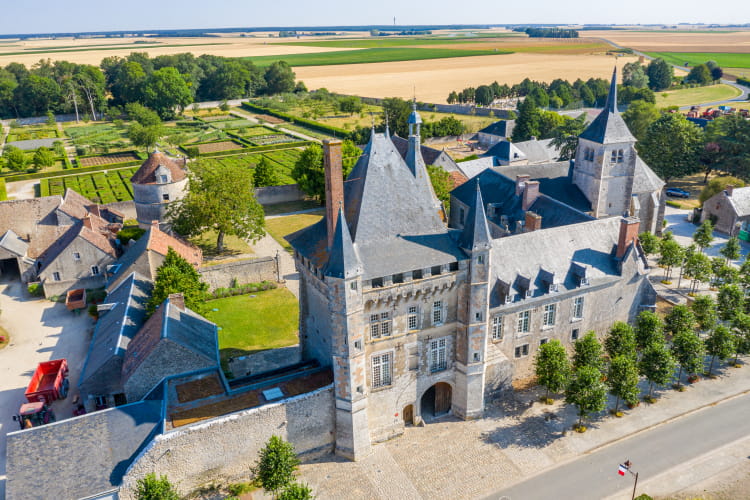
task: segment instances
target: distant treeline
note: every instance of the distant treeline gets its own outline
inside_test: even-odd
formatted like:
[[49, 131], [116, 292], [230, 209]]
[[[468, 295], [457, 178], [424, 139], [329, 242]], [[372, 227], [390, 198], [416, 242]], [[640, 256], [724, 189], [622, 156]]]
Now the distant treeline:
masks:
[[262, 95], [269, 95], [303, 89], [302, 84], [296, 84], [294, 71], [284, 62], [279, 61], [266, 68], [256, 67], [250, 60], [207, 55], [196, 57], [190, 53], [157, 56], [151, 59], [147, 53], [134, 52], [125, 57], [106, 57], [99, 67], [62, 61], [42, 60], [30, 68], [20, 63], [11, 63], [0, 69], [0, 117], [13, 118], [44, 115], [48, 113], [75, 113], [95, 118], [106, 112], [109, 107], [123, 107], [129, 103], [140, 103], [156, 111], [164, 119], [173, 118], [175, 111], [197, 101], [225, 100]]
[[409, 30], [391, 31], [384, 31], [377, 29], [373, 29], [369, 31], [371, 36], [415, 36], [428, 35], [432, 34], [432, 30], [421, 30], [413, 29]]
[[528, 36], [533, 38], [537, 37], [542, 38], [578, 38], [579, 34], [577, 30], [560, 28], [550, 28], [521, 27], [517, 28], [514, 28], [513, 31], [520, 32], [525, 32]]

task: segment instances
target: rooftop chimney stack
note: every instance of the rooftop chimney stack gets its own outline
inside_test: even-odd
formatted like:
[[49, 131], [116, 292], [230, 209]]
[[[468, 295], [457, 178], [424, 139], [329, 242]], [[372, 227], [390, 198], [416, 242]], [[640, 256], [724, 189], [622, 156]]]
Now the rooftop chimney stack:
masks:
[[339, 207], [343, 206], [344, 195], [343, 190], [342, 149], [342, 141], [335, 139], [323, 140], [325, 179], [326, 211], [328, 248], [332, 247], [337, 222], [337, 218]]
[[516, 180], [516, 184], [515, 195], [518, 196], [523, 192], [525, 184], [530, 178], [530, 176], [528, 175], [517, 175]]
[[522, 208], [525, 212], [530, 208], [539, 196], [539, 181], [526, 181], [522, 196]]
[[87, 214], [83, 217], [82, 222], [83, 226], [89, 229], [92, 229], [92, 225], [91, 218], [89, 214]]
[[638, 240], [638, 233], [640, 225], [640, 220], [636, 217], [626, 217], [621, 219], [620, 229], [616, 255], [616, 259], [622, 259], [629, 247]]
[[732, 185], [727, 185], [725, 188], [726, 193], [728, 197], [732, 197], [733, 193], [734, 186]]
[[183, 293], [173, 293], [168, 296], [169, 301], [170, 305], [175, 307], [182, 311], [186, 310], [185, 309], [185, 305]]
[[539, 230], [542, 228], [542, 217], [534, 212], [528, 210], [525, 214], [525, 232], [531, 232]]

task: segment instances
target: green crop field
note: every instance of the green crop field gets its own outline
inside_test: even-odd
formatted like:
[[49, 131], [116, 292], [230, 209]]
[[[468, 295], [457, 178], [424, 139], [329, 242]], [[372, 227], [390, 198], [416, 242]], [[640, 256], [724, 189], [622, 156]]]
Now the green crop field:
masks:
[[739, 90], [731, 86], [723, 84], [709, 86], [683, 89], [655, 94], [657, 107], [680, 106], [698, 105], [698, 104], [721, 101], [736, 97], [741, 94]]
[[130, 179], [138, 167], [127, 168], [93, 173], [40, 179], [40, 196], [57, 195], [63, 195], [66, 189], [72, 189], [89, 199], [97, 203], [108, 203], [132, 200], [132, 188]]
[[662, 58], [669, 63], [684, 67], [686, 63], [690, 66], [694, 66], [712, 60], [716, 62], [723, 68], [750, 68], [750, 53], [708, 53], [690, 52], [686, 53], [674, 52], [647, 52], [649, 56]]
[[[0, 53], [3, 56], [9, 56], [35, 54], [41, 54], [67, 52], [81, 52], [98, 51], [121, 50], [131, 47], [136, 50], [140, 44], [134, 44], [128, 47], [118, 46], [112, 46], [102, 47], [92, 46], [76, 48], [54, 49], [55, 48], [45, 49], [40, 49], [34, 50], [24, 49], [24, 51], [8, 52]], [[228, 45], [230, 42], [220, 42], [218, 43], [205, 43], [183, 44], [160, 44], [157, 46], [161, 48], [174, 47], [186, 47], [218, 45]]]
[[449, 45], [467, 43], [475, 43], [482, 42], [482, 36], [471, 38], [444, 37], [438, 38], [400, 38], [378, 37], [363, 39], [348, 39], [334, 40], [286, 42], [282, 45], [306, 46], [339, 48], [377, 48], [400, 47], [410, 47], [430, 45]]
[[65, 128], [65, 132], [71, 139], [75, 146], [85, 149], [88, 154], [113, 152], [126, 149], [130, 150], [134, 148], [127, 136], [127, 126], [124, 125], [118, 126], [111, 123], [97, 123], [95, 124], [79, 126], [70, 126]]
[[491, 50], [465, 50], [438, 48], [424, 48], [393, 47], [389, 48], [368, 48], [355, 50], [337, 51], [321, 53], [296, 54], [254, 57], [250, 58], [255, 65], [262, 66], [268, 66], [274, 62], [284, 60], [291, 66], [311, 66], [352, 64], [386, 62], [435, 59], [461, 57], [506, 54], [512, 53], [511, 51]]

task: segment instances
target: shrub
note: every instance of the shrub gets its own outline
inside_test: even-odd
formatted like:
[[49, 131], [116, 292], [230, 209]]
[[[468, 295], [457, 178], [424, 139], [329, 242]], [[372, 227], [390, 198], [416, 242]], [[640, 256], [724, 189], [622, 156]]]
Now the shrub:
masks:
[[300, 462], [296, 456], [292, 444], [285, 441], [278, 436], [272, 435], [264, 448], [260, 450], [258, 463], [252, 469], [260, 485], [266, 490], [273, 493], [274, 495], [288, 487], [294, 478], [294, 474]]
[[44, 292], [42, 285], [39, 283], [30, 283], [27, 288], [28, 291], [30, 295], [37, 297], [43, 296]]
[[315, 497], [312, 494], [312, 490], [306, 485], [294, 482], [284, 489], [284, 490], [277, 498], [277, 500], [311, 500]]
[[125, 244], [131, 240], [137, 240], [146, 232], [143, 228], [137, 227], [126, 227], [117, 233], [117, 237], [121, 243]]
[[157, 479], [155, 473], [150, 473], [143, 478], [137, 481], [136, 495], [138, 500], [179, 500], [179, 496], [165, 475]]
[[88, 308], [88, 313], [92, 318], [97, 319], [98, 317], [98, 308], [96, 304], [90, 304]]
[[682, 205], [678, 202], [673, 200], [668, 200], [666, 201], [666, 205], [667, 205], [674, 208], [682, 209]]
[[238, 496], [253, 491], [255, 488], [252, 483], [235, 483], [228, 485], [227, 490], [228, 493], [233, 496]]
[[4, 201], [7, 200], [7, 196], [6, 183], [4, 179], [0, 179], [0, 201]]

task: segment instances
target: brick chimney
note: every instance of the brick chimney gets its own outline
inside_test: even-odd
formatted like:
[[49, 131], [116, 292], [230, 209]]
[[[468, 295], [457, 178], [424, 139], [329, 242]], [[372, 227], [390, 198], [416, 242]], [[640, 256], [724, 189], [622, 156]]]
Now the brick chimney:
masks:
[[92, 229], [92, 225], [91, 218], [89, 214], [87, 214], [82, 218], [82, 222], [83, 226], [89, 229]]
[[540, 230], [542, 227], [542, 217], [534, 212], [528, 210], [525, 214], [525, 231], [530, 232]]
[[730, 184], [725, 187], [725, 191], [727, 196], [732, 198], [734, 186]]
[[525, 184], [530, 178], [530, 175], [517, 175], [516, 180], [515, 196], [519, 196], [523, 192]]
[[525, 186], [523, 190], [522, 201], [522, 209], [525, 211], [529, 209], [531, 205], [535, 202], [539, 195], [539, 181], [526, 181]]
[[151, 225], [151, 229], [154, 230], [160, 230], [160, 224], [158, 220], [152, 220]]
[[178, 308], [179, 310], [184, 311], [185, 307], [184, 297], [182, 293], [173, 293], [168, 296], [169, 301], [170, 305]]
[[621, 259], [633, 242], [637, 242], [640, 222], [637, 217], [627, 217], [621, 219], [621, 222], [619, 236], [617, 247], [616, 258]]
[[339, 207], [342, 206], [344, 197], [343, 192], [342, 149], [342, 141], [335, 139], [323, 140], [325, 179], [326, 215], [327, 223], [327, 233], [328, 249], [332, 246], [335, 232]]

